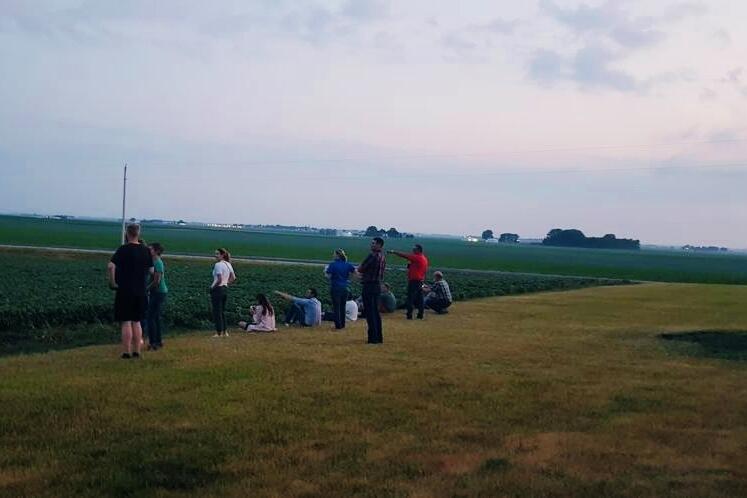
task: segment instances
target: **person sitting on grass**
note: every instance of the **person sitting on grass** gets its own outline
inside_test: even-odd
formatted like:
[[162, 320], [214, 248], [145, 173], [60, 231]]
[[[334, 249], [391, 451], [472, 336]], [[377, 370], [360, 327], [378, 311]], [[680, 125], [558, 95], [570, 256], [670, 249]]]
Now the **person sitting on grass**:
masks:
[[397, 308], [397, 303], [396, 298], [391, 289], [390, 285], [384, 282], [382, 286], [382, 291], [379, 300], [379, 309], [381, 313], [390, 313], [394, 312]]
[[276, 326], [274, 309], [272, 305], [264, 294], [261, 293], [256, 295], [257, 304], [250, 306], [250, 311], [252, 315], [252, 322], [240, 321], [238, 324], [241, 329], [250, 332], [272, 332], [276, 330]]
[[[378, 300], [379, 312], [385, 314], [394, 312], [397, 308], [397, 303], [395, 295], [393, 293], [389, 284], [383, 283], [381, 289], [381, 293]], [[363, 316], [364, 312], [365, 312], [362, 297], [359, 297], [355, 302], [358, 308], [359, 316]]]
[[444, 314], [448, 313], [447, 309], [452, 303], [452, 297], [448, 283], [444, 280], [442, 272], [436, 271], [434, 274], [434, 283], [430, 286], [424, 286], [423, 290], [428, 293], [425, 299], [425, 306], [439, 314]]
[[318, 294], [315, 288], [309, 288], [306, 293], [306, 297], [303, 298], [279, 291], [274, 291], [274, 293], [289, 302], [290, 304], [285, 313], [285, 326], [296, 323], [303, 327], [311, 327], [320, 325], [322, 316], [321, 307], [321, 302], [317, 299]]

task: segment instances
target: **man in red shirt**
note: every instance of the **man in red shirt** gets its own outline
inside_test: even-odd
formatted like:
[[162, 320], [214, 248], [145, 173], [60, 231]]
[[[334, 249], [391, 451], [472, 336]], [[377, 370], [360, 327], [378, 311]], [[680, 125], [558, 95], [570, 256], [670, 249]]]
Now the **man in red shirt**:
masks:
[[423, 319], [424, 309], [424, 301], [422, 288], [426, 275], [428, 267], [428, 260], [423, 253], [422, 245], [415, 244], [411, 253], [406, 253], [390, 250], [388, 252], [408, 260], [408, 286], [406, 306], [407, 313], [406, 316], [408, 320], [412, 319], [414, 305], [418, 307], [417, 319]]

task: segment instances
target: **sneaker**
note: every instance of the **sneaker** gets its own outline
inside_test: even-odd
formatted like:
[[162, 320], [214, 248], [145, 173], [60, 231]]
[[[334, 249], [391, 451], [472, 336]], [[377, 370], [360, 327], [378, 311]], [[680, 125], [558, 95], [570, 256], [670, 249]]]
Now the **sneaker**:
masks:
[[122, 359], [129, 359], [131, 358], [130, 354], [126, 353], [122, 353], [121, 358]]
[[213, 338], [217, 338], [221, 337], [221, 335], [217, 333], [216, 333], [211, 337]]
[[140, 358], [140, 354], [137, 352], [133, 352], [132, 354], [132, 358], [134, 359], [138, 359]]
[[224, 331], [223, 335], [225, 336], [223, 337], [229, 337], [229, 335], [228, 331]]

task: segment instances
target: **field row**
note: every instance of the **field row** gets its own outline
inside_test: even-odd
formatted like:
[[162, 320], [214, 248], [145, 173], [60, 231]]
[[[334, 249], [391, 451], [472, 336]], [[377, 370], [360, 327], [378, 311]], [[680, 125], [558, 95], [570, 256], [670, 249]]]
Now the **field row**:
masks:
[[[113, 320], [112, 311], [113, 294], [106, 286], [106, 257], [99, 255], [8, 250], [0, 252], [0, 267], [6, 268], [0, 286], [0, 330], [20, 333], [29, 328], [88, 323], [108, 323]], [[301, 296], [308, 287], [317, 287], [325, 309], [330, 306], [327, 284], [321, 266], [237, 263], [235, 267], [239, 279], [231, 289], [227, 309], [231, 323], [245, 316], [257, 293], [269, 294], [275, 289]], [[211, 281], [212, 263], [208, 260], [165, 258], [169, 293], [165, 316], [168, 325], [193, 328], [206, 326], [210, 316], [208, 288]], [[455, 300], [554, 290], [573, 289], [598, 285], [612, 285], [624, 282], [586, 278], [481, 273], [455, 271], [446, 273]], [[400, 304], [404, 301], [406, 284], [404, 271], [391, 269], [388, 273], [388, 280]], [[351, 290], [359, 295], [359, 285], [354, 283]], [[281, 303], [274, 299], [274, 305], [282, 307]]]
[[[433, 264], [443, 268], [454, 268], [655, 281], [709, 283], [747, 284], [747, 257], [741, 253], [711, 254], [658, 250], [626, 251], [549, 247], [520, 244], [498, 244], [468, 243], [459, 239], [419, 238]], [[298, 260], [327, 260], [335, 248], [343, 247], [353, 261], [359, 261], [367, 254], [369, 243], [368, 238], [350, 237], [331, 237], [308, 235], [191, 228], [157, 225], [144, 225], [143, 236], [147, 241], [161, 241], [171, 254], [211, 255], [217, 246], [227, 247], [236, 256], [256, 258], [280, 258]], [[72, 220], [66, 221], [0, 216], [0, 244], [113, 250], [119, 244], [121, 227], [117, 223]], [[408, 251], [414, 241], [406, 239], [388, 239], [385, 247]]]

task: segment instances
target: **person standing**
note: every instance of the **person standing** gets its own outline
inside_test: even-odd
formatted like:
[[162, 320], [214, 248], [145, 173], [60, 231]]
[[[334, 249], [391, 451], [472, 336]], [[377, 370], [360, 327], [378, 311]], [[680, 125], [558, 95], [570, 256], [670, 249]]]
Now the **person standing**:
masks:
[[114, 306], [114, 319], [121, 323], [122, 359], [136, 358], [140, 357], [142, 343], [142, 331], [141, 322], [145, 316], [147, 303], [146, 296], [146, 287], [147, 275], [154, 272], [153, 260], [148, 248], [139, 243], [140, 228], [139, 224], [129, 224], [126, 229], [126, 243], [119, 247], [112, 257], [107, 267], [107, 271], [110, 288], [116, 291]]
[[387, 252], [408, 260], [408, 280], [406, 306], [406, 318], [410, 321], [413, 317], [413, 312], [414, 306], [417, 306], [417, 319], [423, 319], [424, 315], [424, 310], [423, 287], [429, 263], [427, 258], [423, 253], [423, 247], [419, 244], [415, 244], [411, 253], [407, 253], [391, 250]]
[[346, 303], [349, 292], [349, 281], [350, 275], [354, 274], [356, 270], [354, 266], [347, 261], [347, 257], [345, 251], [341, 249], [334, 250], [334, 261], [327, 266], [325, 270], [325, 274], [330, 281], [330, 291], [333, 309], [332, 312], [335, 329], [339, 330], [345, 328], [346, 316]]
[[374, 237], [371, 242], [371, 252], [368, 256], [359, 266], [356, 271], [361, 275], [362, 289], [362, 295], [364, 311], [367, 322], [368, 344], [379, 344], [383, 343], [383, 334], [381, 316], [378, 305], [379, 296], [381, 292], [381, 285], [383, 280], [386, 265], [385, 256], [383, 252], [384, 240], [380, 237]]
[[149, 293], [147, 319], [147, 332], [149, 344], [148, 349], [153, 350], [160, 349], [163, 345], [162, 339], [163, 325], [163, 309], [165, 304], [168, 291], [165, 276], [165, 266], [161, 257], [164, 249], [160, 243], [156, 242], [149, 246], [150, 253], [153, 260], [154, 272], [148, 288]]
[[230, 253], [224, 248], [218, 248], [214, 254], [216, 262], [212, 271], [213, 281], [210, 287], [211, 302], [213, 319], [216, 332], [213, 337], [229, 337], [225, 315], [225, 310], [228, 293], [228, 286], [236, 280], [235, 272], [230, 262]]

